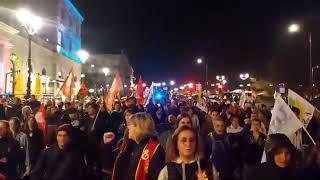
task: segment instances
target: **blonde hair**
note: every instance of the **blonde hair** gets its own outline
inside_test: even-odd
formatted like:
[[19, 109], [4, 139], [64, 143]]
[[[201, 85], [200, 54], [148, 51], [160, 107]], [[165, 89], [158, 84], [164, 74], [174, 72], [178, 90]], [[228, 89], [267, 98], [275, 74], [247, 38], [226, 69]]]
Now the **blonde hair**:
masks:
[[178, 137], [181, 132], [186, 131], [190, 131], [195, 135], [196, 141], [196, 147], [195, 158], [200, 159], [204, 157], [203, 152], [203, 146], [200, 135], [196, 129], [188, 126], [183, 126], [175, 130], [174, 135], [173, 133], [172, 137], [169, 137], [166, 145], [166, 162], [170, 162], [175, 161], [178, 157], [179, 159], [179, 152], [177, 142], [178, 144]]
[[131, 115], [127, 122], [129, 122], [136, 126], [141, 130], [141, 134], [140, 139], [144, 138], [145, 137], [151, 137], [156, 136], [156, 133], [155, 126], [154, 122], [152, 118], [149, 114], [142, 112], [141, 112]]

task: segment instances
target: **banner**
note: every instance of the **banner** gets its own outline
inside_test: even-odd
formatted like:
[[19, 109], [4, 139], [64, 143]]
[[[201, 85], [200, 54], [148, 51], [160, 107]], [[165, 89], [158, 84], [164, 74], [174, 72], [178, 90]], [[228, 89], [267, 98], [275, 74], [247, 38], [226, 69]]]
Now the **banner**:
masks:
[[73, 70], [71, 70], [68, 76], [64, 82], [60, 89], [63, 95], [65, 96], [67, 101], [70, 102], [72, 101], [72, 94], [74, 86], [74, 77]]
[[199, 97], [197, 102], [196, 107], [205, 112], [208, 113], [208, 110], [206, 102], [204, 98], [200, 97]]
[[245, 104], [247, 96], [246, 97], [245, 91], [243, 91], [240, 97], [239, 104], [240, 107], [244, 109], [245, 108]]
[[144, 108], [145, 107], [149, 104], [152, 99], [153, 102], [153, 98], [151, 97], [153, 97], [154, 89], [154, 82], [152, 82], [151, 86], [150, 86], [148, 94], [146, 100], [144, 104]]
[[143, 87], [143, 83], [144, 83], [142, 79], [142, 77], [140, 77], [138, 82], [137, 87], [136, 94], [137, 104], [142, 105], [144, 104], [144, 98], [143, 94], [144, 92]]
[[110, 112], [112, 111], [112, 107], [114, 103], [115, 97], [116, 96], [118, 97], [119, 101], [121, 100], [120, 93], [122, 89], [122, 83], [121, 78], [118, 72], [115, 76], [113, 82], [109, 91], [105, 93], [104, 100], [106, 107]]
[[311, 120], [316, 109], [314, 106], [302, 97], [290, 89], [288, 91], [288, 102], [289, 106], [292, 106], [298, 108], [300, 111], [299, 118], [306, 128]]

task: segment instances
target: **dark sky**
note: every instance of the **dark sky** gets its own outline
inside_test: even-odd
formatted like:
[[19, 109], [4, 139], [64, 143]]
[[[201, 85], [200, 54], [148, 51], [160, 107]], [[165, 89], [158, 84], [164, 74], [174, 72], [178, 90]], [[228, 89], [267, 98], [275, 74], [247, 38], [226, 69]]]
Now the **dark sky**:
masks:
[[[241, 72], [248, 71], [263, 76], [270, 76], [276, 81], [283, 81], [293, 83], [303, 83], [307, 77], [308, 57], [308, 32], [313, 31], [313, 51], [314, 65], [318, 65], [320, 56], [320, 1], [296, 0], [232, 0], [214, 0], [206, 1], [196, 0], [190, 1], [184, 0], [74, 0], [75, 4], [84, 16], [85, 20], [82, 29], [83, 47], [87, 49], [92, 53], [120, 53], [122, 48], [128, 56], [136, 74], [141, 74], [148, 80], [167, 80], [172, 78], [180, 80], [202, 79], [204, 68], [195, 64], [195, 59], [201, 55], [209, 64], [209, 79], [213, 79], [218, 74], [224, 74], [236, 76]], [[288, 35], [286, 27], [292, 22], [298, 22], [303, 24], [303, 31], [296, 35]]]

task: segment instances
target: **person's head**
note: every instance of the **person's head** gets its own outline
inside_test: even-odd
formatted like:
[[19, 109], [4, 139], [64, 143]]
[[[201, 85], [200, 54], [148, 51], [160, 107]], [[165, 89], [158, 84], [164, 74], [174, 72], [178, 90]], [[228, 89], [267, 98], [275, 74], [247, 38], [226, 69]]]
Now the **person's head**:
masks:
[[68, 110], [72, 107], [70, 102], [66, 102], [65, 105], [65, 109]]
[[97, 104], [95, 103], [89, 103], [87, 107], [87, 111], [89, 116], [95, 116], [97, 113], [99, 108]]
[[18, 132], [19, 130], [20, 132], [20, 121], [17, 117], [13, 117], [9, 119], [9, 124], [10, 130], [13, 134]]
[[226, 133], [226, 123], [222, 118], [218, 117], [217, 117], [213, 124], [214, 130], [215, 133], [219, 135], [222, 135]]
[[17, 97], [16, 96], [13, 100], [13, 103], [16, 105], [20, 105], [21, 103], [21, 99]]
[[161, 106], [157, 106], [156, 113], [157, 116], [162, 116], [164, 112], [163, 108]]
[[121, 103], [119, 102], [115, 102], [114, 106], [114, 110], [117, 112], [120, 112], [121, 110]]
[[60, 102], [56, 105], [58, 106], [58, 110], [62, 111], [63, 107], [63, 102]]
[[258, 132], [260, 131], [261, 127], [261, 120], [257, 118], [255, 118], [251, 120], [251, 129], [252, 131], [257, 133]]
[[265, 146], [267, 158], [267, 162], [271, 163], [275, 165], [280, 168], [285, 168], [293, 165], [295, 152], [295, 148], [291, 143], [289, 139], [286, 135], [277, 133], [278, 134], [272, 134], [268, 135], [267, 140]]
[[30, 106], [24, 106], [22, 109], [22, 114], [25, 120], [26, 119], [33, 113], [33, 112]]
[[0, 137], [6, 137], [8, 135], [9, 131], [9, 125], [8, 121], [4, 120], [0, 120]]
[[126, 101], [128, 107], [136, 106], [137, 101], [135, 97], [131, 97], [127, 99], [127, 103]]
[[126, 121], [127, 123], [128, 121], [133, 114], [135, 114], [135, 112], [131, 109], [127, 109], [124, 113], [124, 117]]
[[57, 143], [60, 149], [65, 149], [65, 148], [71, 141], [71, 125], [67, 124], [62, 124], [64, 125], [59, 126], [56, 131], [56, 133]]
[[178, 160], [176, 159], [179, 158], [183, 160], [192, 160], [200, 158], [203, 156], [203, 151], [202, 146], [201, 139], [198, 133], [194, 128], [187, 126], [183, 126], [177, 129], [176, 129], [172, 137], [168, 142], [168, 143], [166, 151], [166, 158], [167, 162]]
[[152, 137], [156, 135], [155, 126], [154, 122], [150, 115], [146, 113], [142, 112], [138, 112], [140, 113], [133, 114], [128, 120], [127, 122], [128, 134], [129, 132], [129, 137], [132, 137], [133, 140], [137, 142], [140, 142], [140, 140], [146, 137]]
[[51, 113], [53, 114], [57, 112], [58, 110], [59, 109], [55, 106], [52, 106], [50, 109]]
[[177, 126], [178, 128], [183, 126], [187, 126], [192, 127], [192, 121], [190, 116], [188, 115], [190, 114], [185, 113], [181, 113], [178, 117], [177, 122]]
[[177, 119], [175, 115], [171, 114], [168, 116], [168, 122], [170, 125], [171, 126], [175, 126], [175, 125], [177, 121]]
[[31, 95], [30, 98], [30, 102], [36, 101], [37, 100], [35, 95]]
[[314, 164], [316, 164], [319, 168], [320, 166], [320, 146], [318, 143], [317, 145], [311, 146], [309, 153], [308, 151], [307, 153], [305, 161], [305, 165], [308, 166]]
[[178, 106], [178, 99], [174, 98], [172, 98], [171, 102], [171, 106]]
[[232, 116], [230, 120], [231, 120], [231, 124], [234, 128], [238, 128], [239, 126], [239, 117], [235, 116]]
[[194, 112], [193, 108], [189, 107], [187, 107], [186, 110], [190, 117], [191, 116], [195, 113]]

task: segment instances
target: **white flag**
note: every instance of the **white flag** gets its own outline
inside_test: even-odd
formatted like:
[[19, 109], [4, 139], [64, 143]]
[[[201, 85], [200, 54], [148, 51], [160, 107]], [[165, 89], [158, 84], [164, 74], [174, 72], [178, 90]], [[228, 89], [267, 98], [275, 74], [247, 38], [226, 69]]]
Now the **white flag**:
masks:
[[272, 111], [272, 115], [269, 127], [269, 131], [268, 134], [281, 133], [286, 135], [290, 138], [297, 130], [303, 127], [303, 125], [290, 108], [281, 97], [279, 93], [276, 98], [274, 107]]
[[240, 107], [244, 109], [245, 108], [245, 104], [247, 97], [245, 93], [245, 91], [243, 91], [240, 97], [239, 104]]
[[200, 97], [199, 97], [197, 102], [196, 107], [205, 112], [208, 113], [208, 110], [206, 102], [204, 98]]
[[305, 126], [306, 127], [307, 127], [309, 123], [313, 116], [314, 112], [316, 109], [314, 106], [302, 97], [290, 89], [288, 91], [288, 104], [297, 108], [300, 110], [299, 118]]
[[[282, 98], [280, 94], [277, 94], [275, 101], [274, 107], [272, 111], [272, 115], [269, 127], [269, 130], [268, 135], [271, 134], [279, 133], [284, 134], [292, 141], [296, 131], [303, 127], [303, 125], [301, 122], [290, 108]], [[266, 155], [264, 151], [264, 153], [261, 162], [266, 162]]]

